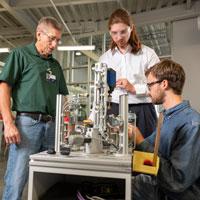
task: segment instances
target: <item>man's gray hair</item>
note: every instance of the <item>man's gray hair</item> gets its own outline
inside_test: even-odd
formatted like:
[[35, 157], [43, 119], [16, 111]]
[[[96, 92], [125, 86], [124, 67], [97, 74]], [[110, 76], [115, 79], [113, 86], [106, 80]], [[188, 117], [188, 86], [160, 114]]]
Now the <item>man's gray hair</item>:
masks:
[[45, 25], [49, 26], [49, 25], [56, 29], [60, 31], [62, 31], [63, 28], [61, 23], [58, 22], [56, 18], [49, 16], [44, 16], [46, 17], [42, 17], [39, 21], [37, 26], [37, 30], [40, 25]]

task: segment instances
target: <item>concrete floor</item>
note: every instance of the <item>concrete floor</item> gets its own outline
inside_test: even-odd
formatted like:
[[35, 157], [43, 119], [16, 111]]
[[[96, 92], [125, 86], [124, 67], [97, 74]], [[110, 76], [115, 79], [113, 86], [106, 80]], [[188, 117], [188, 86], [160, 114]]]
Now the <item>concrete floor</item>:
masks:
[[4, 160], [2, 156], [0, 158], [0, 199], [2, 199], [3, 187], [3, 180], [5, 172], [6, 164], [6, 162]]

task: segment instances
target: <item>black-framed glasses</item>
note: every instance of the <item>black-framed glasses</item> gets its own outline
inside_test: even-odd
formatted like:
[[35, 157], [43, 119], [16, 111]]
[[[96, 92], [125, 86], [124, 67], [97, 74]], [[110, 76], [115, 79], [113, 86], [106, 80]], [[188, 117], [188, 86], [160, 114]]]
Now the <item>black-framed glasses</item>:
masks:
[[158, 80], [156, 81], [155, 81], [147, 83], [146, 84], [149, 90], [153, 85], [163, 82], [162, 81], [164, 80]]

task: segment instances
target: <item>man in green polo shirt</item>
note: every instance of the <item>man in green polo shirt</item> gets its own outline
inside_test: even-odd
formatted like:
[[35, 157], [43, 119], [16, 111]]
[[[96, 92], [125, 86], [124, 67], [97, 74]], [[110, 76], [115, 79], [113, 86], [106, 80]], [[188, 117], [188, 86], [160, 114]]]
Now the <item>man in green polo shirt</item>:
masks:
[[[10, 54], [0, 76], [0, 109], [3, 117], [4, 127], [4, 135], [6, 143], [9, 144], [9, 155], [5, 179], [5, 184], [3, 196], [3, 200], [17, 200], [21, 199], [22, 193], [28, 177], [28, 171], [29, 155], [54, 147], [55, 137], [55, 122], [54, 122], [56, 110], [56, 95], [59, 94], [67, 95], [68, 93], [63, 73], [60, 64], [52, 56], [52, 52], [56, 47], [61, 37], [62, 27], [53, 17], [43, 17], [39, 22], [36, 31], [36, 40], [35, 42], [24, 47], [14, 49]], [[15, 123], [14, 124], [10, 107], [11, 105], [10, 100], [12, 96], [13, 101], [12, 110], [17, 112]]]

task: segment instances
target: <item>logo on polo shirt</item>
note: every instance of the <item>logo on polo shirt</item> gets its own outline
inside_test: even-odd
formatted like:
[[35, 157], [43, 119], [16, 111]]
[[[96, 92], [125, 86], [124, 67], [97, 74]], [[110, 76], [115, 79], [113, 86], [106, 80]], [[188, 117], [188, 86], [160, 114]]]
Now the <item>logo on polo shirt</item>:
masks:
[[48, 68], [46, 74], [46, 80], [51, 82], [55, 82], [56, 80], [56, 76], [54, 75], [53, 74], [50, 68]]

